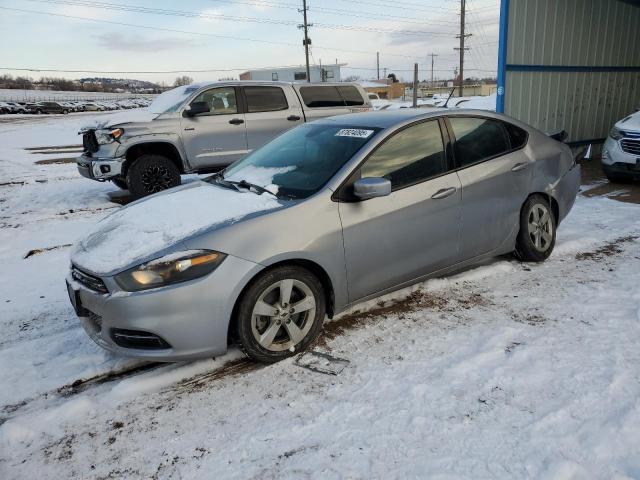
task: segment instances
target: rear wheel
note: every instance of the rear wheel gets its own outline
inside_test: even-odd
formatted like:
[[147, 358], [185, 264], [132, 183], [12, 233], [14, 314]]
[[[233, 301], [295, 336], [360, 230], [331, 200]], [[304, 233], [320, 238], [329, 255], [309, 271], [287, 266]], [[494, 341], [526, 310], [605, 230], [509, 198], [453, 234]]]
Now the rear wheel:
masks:
[[631, 179], [631, 177], [620, 174], [607, 173], [605, 174], [610, 183], [628, 183]]
[[541, 262], [547, 259], [553, 250], [555, 244], [556, 234], [556, 226], [557, 222], [552, 209], [548, 201], [544, 196], [536, 194], [529, 197], [522, 208], [520, 216], [520, 230], [517, 238], [515, 254], [518, 259], [522, 261]]
[[179, 185], [181, 182], [179, 170], [171, 160], [164, 156], [152, 154], [145, 154], [136, 159], [127, 173], [127, 186], [130, 192], [135, 198], [139, 198], [148, 195]]
[[292, 266], [282, 266], [266, 272], [257, 278], [246, 291], [240, 300], [237, 318], [238, 334], [242, 348], [249, 357], [261, 362], [272, 363], [293, 355], [297, 352], [306, 348], [319, 334], [325, 317], [326, 305], [325, 296], [320, 281], [312, 274], [303, 268]]

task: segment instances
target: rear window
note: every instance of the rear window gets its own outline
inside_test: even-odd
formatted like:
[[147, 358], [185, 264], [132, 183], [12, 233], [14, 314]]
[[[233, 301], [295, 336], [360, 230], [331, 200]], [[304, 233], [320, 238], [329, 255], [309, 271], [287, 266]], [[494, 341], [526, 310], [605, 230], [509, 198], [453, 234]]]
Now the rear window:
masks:
[[261, 86], [251, 86], [249, 87], [244, 87], [245, 94], [247, 102], [247, 110], [249, 113], [273, 111], [284, 110], [288, 108], [288, 104], [283, 90], [279, 87]]
[[333, 107], [345, 107], [345, 102], [335, 86], [310, 86], [308, 87], [301, 87], [300, 90], [301, 95], [306, 106], [310, 108]]
[[348, 85], [346, 86], [338, 86], [337, 88], [344, 101], [346, 106], [360, 106], [364, 104], [364, 101], [360, 93], [357, 88], [353, 86]]

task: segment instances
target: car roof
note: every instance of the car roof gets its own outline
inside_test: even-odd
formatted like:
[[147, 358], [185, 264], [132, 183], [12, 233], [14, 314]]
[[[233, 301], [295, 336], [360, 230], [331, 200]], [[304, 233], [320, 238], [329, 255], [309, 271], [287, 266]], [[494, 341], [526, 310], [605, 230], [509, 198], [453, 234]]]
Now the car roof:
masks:
[[318, 120], [312, 123], [326, 123], [351, 126], [378, 128], [392, 128], [407, 123], [424, 119], [435, 118], [444, 115], [464, 115], [479, 116], [489, 118], [496, 118], [504, 120], [513, 121], [491, 111], [472, 109], [457, 109], [439, 108], [426, 111], [422, 109], [407, 108], [388, 111], [390, 110], [356, 113], [329, 117]]

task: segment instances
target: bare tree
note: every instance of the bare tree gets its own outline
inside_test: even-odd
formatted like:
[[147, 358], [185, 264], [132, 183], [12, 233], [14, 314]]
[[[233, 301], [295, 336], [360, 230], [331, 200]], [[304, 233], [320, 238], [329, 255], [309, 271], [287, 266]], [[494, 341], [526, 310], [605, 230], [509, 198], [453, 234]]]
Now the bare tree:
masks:
[[177, 77], [174, 82], [174, 87], [176, 87], [186, 85], [193, 83], [193, 79], [191, 77], [184, 75], [186, 76]]

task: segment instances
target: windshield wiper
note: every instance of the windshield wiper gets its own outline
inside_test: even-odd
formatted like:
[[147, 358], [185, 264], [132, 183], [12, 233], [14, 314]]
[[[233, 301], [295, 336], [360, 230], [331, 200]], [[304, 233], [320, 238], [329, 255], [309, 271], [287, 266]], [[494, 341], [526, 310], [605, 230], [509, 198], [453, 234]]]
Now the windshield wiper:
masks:
[[277, 198], [278, 195], [263, 187], [249, 182], [247, 180], [233, 181], [225, 179], [224, 180], [222, 176], [218, 181], [226, 182], [227, 183], [238, 187], [243, 188], [250, 190], [252, 189], [260, 194], [265, 193], [269, 193]]

